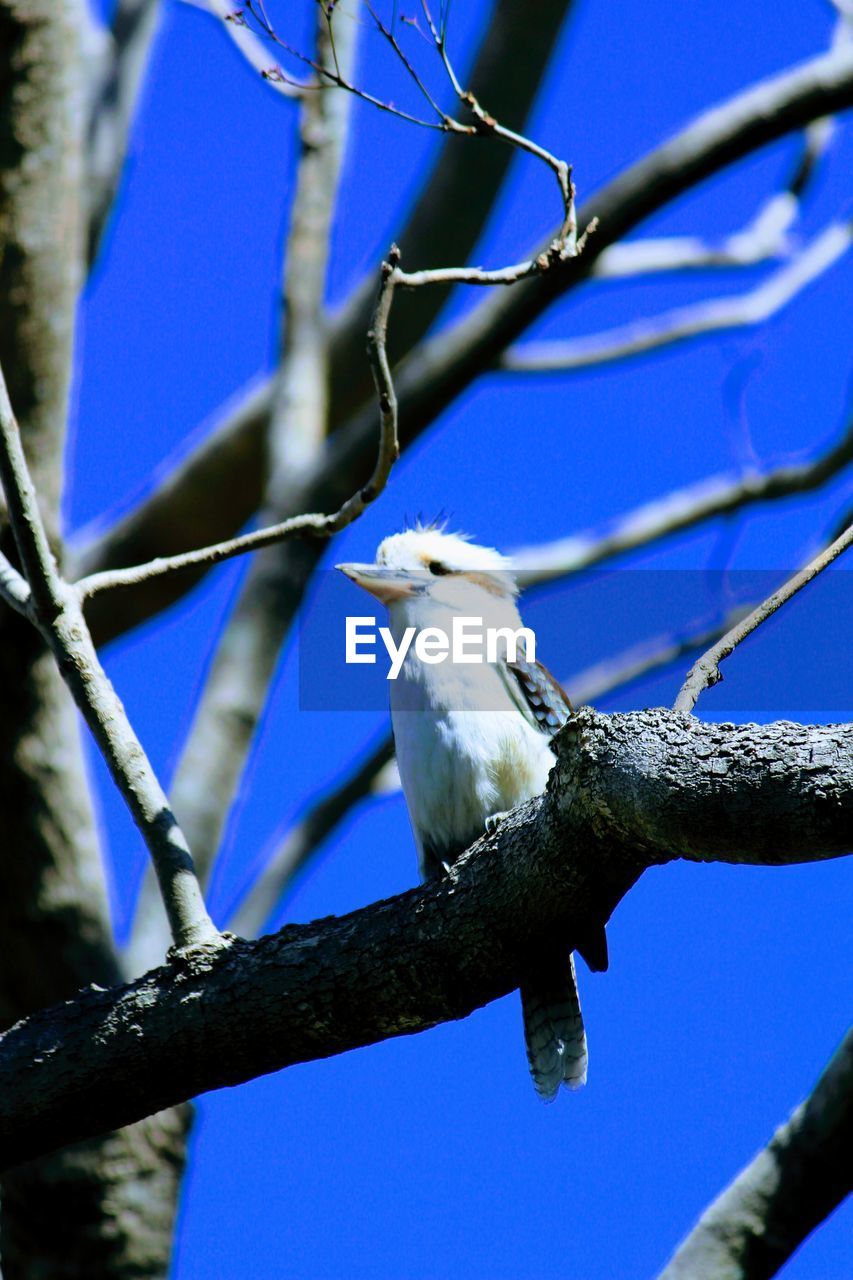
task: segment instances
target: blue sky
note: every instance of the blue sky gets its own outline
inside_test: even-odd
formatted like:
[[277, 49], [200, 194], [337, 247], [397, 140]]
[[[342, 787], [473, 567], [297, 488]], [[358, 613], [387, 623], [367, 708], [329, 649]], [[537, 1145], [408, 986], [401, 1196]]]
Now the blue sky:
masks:
[[[849, 1014], [849, 869], [839, 863], [779, 870], [675, 865], [648, 873], [618, 909], [610, 927], [611, 972], [579, 975], [591, 1050], [588, 1088], [544, 1108], [528, 1082], [516, 995], [455, 1024], [272, 1076], [200, 1100], [174, 1271], [176, 1277], [526, 1277], [554, 1273], [593, 1280], [652, 1276], [696, 1217], [808, 1090], [843, 1033]], [[66, 520], [72, 530], [115, 518], [228, 396], [275, 359], [281, 246], [292, 190], [295, 112], [245, 69], [214, 22], [189, 6], [168, 2], [109, 240], [82, 303]], [[677, 487], [716, 473], [811, 456], [837, 435], [849, 410], [852, 254], [765, 326], [597, 372], [521, 381], [498, 374], [477, 381], [404, 457], [380, 501], [330, 549], [326, 563], [371, 557], [377, 542], [414, 512], [448, 510], [454, 523], [502, 550], [590, 528]], [[572, 162], [582, 198], [708, 105], [827, 47], [833, 8], [817, 0], [681, 5], [580, 0], [563, 34], [529, 129], [532, 136]], [[849, 475], [816, 495], [709, 524], [606, 573], [530, 597], [541, 657], [562, 677], [717, 605], [727, 570], [793, 570], [853, 499]], [[292, 820], [388, 723], [384, 709], [340, 712], [300, 709], [297, 644], [286, 651], [213, 883], [211, 908], [219, 917]], [[707, 719], [849, 719], [853, 699], [843, 677], [852, 598], [840, 573], [825, 595], [793, 605], [730, 660], [724, 684], [701, 700]], [[212, 574], [190, 599], [108, 650], [108, 667], [153, 761], [167, 781], [178, 758], [202, 679], [244, 567], [233, 563]], [[379, 261], [437, 145], [436, 137], [357, 105], [336, 219], [329, 296], [334, 305]], [[410, 887], [418, 874], [404, 804], [398, 795], [360, 807], [270, 924], [346, 911]], [[742, 291], [768, 271], [586, 287], [542, 317], [531, 337], [581, 335], [696, 298]], [[715, 239], [743, 226], [787, 175], [799, 149], [793, 138], [768, 149], [671, 206], [637, 234], [698, 233]], [[474, 260], [492, 265], [516, 260], [557, 222], [552, 177], [519, 158]], [[146, 855], [95, 759], [117, 928], [124, 932]], [[805, 239], [849, 206], [853, 147], [848, 123], [837, 134], [795, 233]], [[850, 1209], [822, 1229], [785, 1271], [792, 1280], [838, 1280], [849, 1272]], [[601, 702], [606, 711], [672, 703], [684, 666]], [[480, 0], [451, 12], [461, 66], [485, 9]], [[386, 59], [371, 41], [363, 76], [382, 87]], [[639, 570], [657, 570], [654, 592], [638, 588]]]

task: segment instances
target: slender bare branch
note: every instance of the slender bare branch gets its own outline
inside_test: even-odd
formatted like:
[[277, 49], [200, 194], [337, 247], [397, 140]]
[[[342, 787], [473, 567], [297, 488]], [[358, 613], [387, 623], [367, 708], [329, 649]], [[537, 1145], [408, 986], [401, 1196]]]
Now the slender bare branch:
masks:
[[670, 634], [659, 636], [628, 648], [610, 658], [587, 668], [568, 678], [563, 684], [573, 704], [577, 706], [594, 703], [641, 679], [670, 667], [686, 656], [706, 647], [717, 639], [744, 616], [750, 606], [740, 606], [728, 612], [725, 618], [691, 633], [681, 636]]
[[562, 160], [532, 140], [506, 127], [483, 107], [475, 94], [469, 89], [464, 89], [457, 76], [449, 55], [445, 27], [438, 29], [433, 21], [427, 0], [421, 0], [421, 6], [438, 53], [444, 66], [453, 89], [461, 105], [473, 115], [476, 122], [476, 130], [481, 136], [496, 138], [544, 162], [556, 176], [564, 209], [563, 222], [555, 239], [570, 257], [575, 252], [576, 224], [574, 208], [574, 190], [572, 186], [570, 167]]
[[853, 241], [853, 220], [831, 224], [801, 253], [755, 288], [743, 294], [707, 300], [673, 309], [655, 317], [644, 317], [626, 325], [597, 334], [561, 341], [536, 342], [510, 348], [501, 359], [501, 367], [508, 371], [525, 373], [566, 372], [631, 358], [700, 336], [727, 332], [765, 322], [782, 309], [825, 272], [839, 261]]
[[[215, 426], [203, 425], [177, 458], [164, 461], [152, 492], [106, 531], [95, 526], [77, 536], [76, 568], [78, 577], [232, 537], [263, 503], [265, 436], [272, 404], [274, 379], [250, 385], [214, 417]], [[476, 242], [513, 154], [507, 147], [473, 147], [452, 136], [447, 138], [400, 237], [412, 261], [428, 266], [466, 259]], [[501, 0], [490, 17], [469, 81], [475, 94], [489, 102], [500, 118], [518, 129], [523, 125], [570, 0], [539, 0], [536, 23], [530, 23], [528, 0]], [[332, 421], [368, 397], [372, 380], [364, 358], [364, 341], [375, 300], [375, 278], [366, 278], [331, 326]], [[92, 600], [86, 613], [98, 644], [120, 635], [184, 594], [198, 578], [200, 570], [186, 570], [182, 575], [161, 577], [131, 591]], [[388, 345], [392, 363], [424, 334], [447, 298], [447, 287], [413, 291], [400, 299]], [[510, 60], [514, 68], [512, 76], [505, 74]]]
[[207, 914], [188, 848], [148, 760], [127, 719], [124, 709], [100, 664], [84, 620], [78, 594], [61, 579], [42, 521], [3, 376], [0, 370], [0, 474], [15, 542], [31, 593], [30, 616], [51, 647], [62, 674], [97, 743], [147, 845], [156, 871], [176, 947], [218, 943], [219, 935]]
[[827, 451], [811, 461], [784, 465], [762, 473], [747, 473], [737, 478], [715, 477], [672, 493], [637, 508], [603, 531], [573, 535], [550, 543], [519, 548], [511, 555], [519, 583], [528, 588], [576, 573], [719, 516], [728, 515], [761, 502], [774, 501], [816, 490], [853, 462], [853, 421], [852, 417], [842, 436]]
[[[448, 135], [423, 181], [420, 194], [396, 239], [405, 248], [407, 260], [424, 268], [436, 268], [449, 263], [469, 261], [516, 152], [507, 146], [472, 146], [464, 137]], [[571, 0], [537, 0], [536, 21], [531, 23], [529, 0], [499, 0], [490, 11], [473, 67], [463, 78], [478, 101], [487, 102], [494, 117], [520, 134], [564, 25], [572, 11]], [[340, 423], [369, 396], [370, 386], [363, 369], [363, 334], [368, 324], [373, 300], [373, 281], [367, 276], [349, 298], [332, 324], [333, 379], [331, 421]], [[426, 289], [400, 298], [388, 344], [392, 367], [423, 337], [447, 301], [451, 286]]]
[[333, 514], [307, 513], [217, 544], [123, 569], [109, 570], [80, 579], [74, 586], [85, 601], [103, 591], [135, 586], [162, 575], [202, 565], [210, 566], [301, 534], [329, 538], [354, 522], [383, 491], [399, 453], [396, 400], [384, 349], [389, 311], [397, 279], [395, 269], [389, 264], [383, 264], [383, 280], [373, 328], [369, 336], [371, 360], [375, 374], [380, 414], [379, 446], [372, 474]]
[[811, 1094], [776, 1132], [768, 1144], [707, 1209], [661, 1273], [658, 1280], [691, 1280], [724, 1277], [728, 1280], [764, 1280], [776, 1274], [807, 1237], [841, 1203], [851, 1190], [849, 1156], [853, 1143], [853, 1033], [851, 1029], [824, 1070]]
[[[78, 579], [108, 569], [147, 561], [167, 552], [220, 541], [226, 532], [232, 537], [257, 512], [262, 502], [266, 454], [266, 433], [272, 405], [272, 385], [266, 382], [246, 388], [213, 424], [204, 423], [177, 455], [164, 460], [150, 495], [103, 533], [85, 530], [78, 536], [81, 548], [70, 547], [72, 567]], [[156, 578], [134, 590], [91, 599], [86, 610], [91, 632], [100, 645], [121, 634], [184, 594], [200, 575], [200, 570], [187, 570], [179, 576]]]
[[[351, 98], [328, 87], [306, 95], [299, 110], [300, 150], [283, 260], [281, 351], [268, 418], [260, 524], [278, 525], [291, 514], [281, 496], [293, 479], [315, 464], [328, 430], [329, 346], [325, 299], [332, 224], [347, 135]], [[282, 639], [278, 618], [288, 594], [291, 562], [307, 555], [306, 543], [274, 542], [253, 559], [219, 642], [173, 779], [172, 800], [189, 835], [204, 883], [210, 874], [234, 792], [275, 672]], [[136, 973], [149, 967], [161, 923], [150, 877], [143, 882], [128, 956]], [[347, 75], [355, 64], [357, 24], [351, 20], [342, 27], [337, 47], [332, 44], [330, 21], [323, 5], [315, 6], [316, 59]], [[380, 433], [390, 463], [393, 459], [394, 435]]]
[[248, 25], [239, 6], [233, 4], [226, 0], [186, 0], [193, 6], [209, 13], [220, 20], [222, 28], [246, 62], [277, 92], [286, 98], [299, 99], [308, 88], [308, 84], [296, 82], [293, 78], [281, 75], [270, 75], [273, 66], [268, 47]]
[[[336, 59], [329, 62], [305, 54], [280, 35], [270, 23], [262, 7], [247, 3], [241, 8], [232, 6], [225, 0], [189, 0], [195, 7], [208, 11], [221, 20], [235, 46], [249, 64], [276, 90], [288, 97], [301, 98], [316, 91], [319, 83], [336, 87], [380, 110], [404, 121], [422, 127], [443, 131], [445, 126], [440, 119], [424, 120], [367, 91], [345, 75]], [[265, 40], [276, 45], [291, 57], [314, 72], [318, 79], [299, 81], [271, 59]], [[257, 31], [251, 27], [249, 19], [254, 21]]]
[[750, 266], [775, 258], [788, 256], [791, 252], [790, 231], [800, 211], [801, 202], [826, 154], [835, 129], [832, 118], [820, 118], [805, 128], [802, 152], [784, 188], [769, 197], [747, 225], [715, 244], [697, 236], [674, 236], [632, 240], [611, 246], [598, 258], [592, 274], [597, 279], [612, 280], [632, 278], [642, 275]]
[[344, 917], [295, 926], [253, 943], [238, 941], [217, 953], [190, 955], [127, 986], [82, 992], [77, 999], [23, 1021], [0, 1037], [0, 1166], [29, 1158], [46, 1148], [129, 1121], [198, 1092], [465, 1016], [517, 986], [532, 942], [557, 935], [569, 945], [592, 924], [603, 924], [645, 868], [685, 856], [693, 861], [778, 865], [841, 855], [848, 848], [853, 799], [853, 728], [848, 726], [712, 725], [661, 710], [607, 717], [584, 708], [554, 740], [558, 758], [546, 795], [521, 806], [493, 833], [474, 844], [448, 876]]
[[721, 681], [720, 663], [730, 656], [740, 643], [831, 564], [853, 544], [853, 524], [844, 533], [812, 560], [809, 564], [729, 631], [693, 665], [676, 699], [674, 710], [683, 714], [690, 714], [702, 692]]
[[[705, 115], [631, 167], [590, 200], [577, 216], [582, 226], [598, 215], [601, 224], [582, 257], [542, 276], [523, 282], [504, 300], [490, 299], [455, 325], [413, 350], [397, 380], [402, 402], [402, 445], [416, 437], [474, 378], [491, 367], [500, 354], [556, 297], [583, 282], [603, 253], [642, 220], [677, 195], [733, 161], [784, 134], [844, 108], [853, 101], [853, 52], [844, 49], [819, 57], [752, 88]], [[322, 467], [293, 502], [309, 493], [337, 500], [341, 478], [362, 467], [372, 446], [373, 414], [360, 410], [336, 434]], [[119, 539], [108, 537], [86, 555], [88, 567], [141, 557], [121, 553], [145, 542], [157, 531], [171, 537], [158, 494], [154, 497], [151, 527], [145, 507], [122, 523]], [[270, 404], [269, 391], [262, 388], [250, 398], [241, 419], [241, 448], [232, 460], [249, 468], [260, 453], [260, 439]], [[215, 475], [228, 474], [231, 492], [241, 489], [237, 473], [219, 465], [229, 454], [230, 427], [226, 422], [210, 455], [190, 459], [174, 484], [179, 493], [182, 481], [202, 482], [209, 462]], [[108, 624], [110, 635], [176, 598], [180, 592], [173, 590], [152, 595], [132, 609], [130, 595], [123, 620]], [[219, 502], [201, 512], [215, 526], [235, 527], [232, 504]], [[252, 469], [245, 474], [257, 494], [258, 471]]]

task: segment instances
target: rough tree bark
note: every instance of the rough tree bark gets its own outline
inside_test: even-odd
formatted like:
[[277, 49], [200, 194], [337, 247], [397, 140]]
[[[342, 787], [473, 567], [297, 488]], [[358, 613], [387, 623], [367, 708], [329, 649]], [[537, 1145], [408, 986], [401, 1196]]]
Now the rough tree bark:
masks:
[[[6, 367], [48, 528], [57, 528], [75, 307], [82, 274], [81, 200], [86, 93], [81, 45], [88, 19], [85, 5], [72, 0], [4, 0], [0, 5], [0, 359]], [[0, 976], [0, 1024], [5, 1026], [45, 1004], [69, 997], [82, 983], [114, 983], [121, 976], [112, 945], [100, 858], [75, 712], [54, 663], [31, 626], [7, 608], [0, 615], [0, 810], [3, 814], [0, 906], [3, 964]], [[188, 1109], [182, 1108], [125, 1130], [43, 1158], [3, 1178], [0, 1247], [4, 1277], [151, 1276], [167, 1266], [179, 1178], [184, 1158]], [[9, 530], [3, 527], [2, 548], [12, 554]]]
[[715, 1280], [768, 1280], [850, 1192], [852, 1183], [850, 1155], [853, 1145], [853, 1033], [851, 1029], [823, 1073], [812, 1093], [777, 1131], [769, 1143], [709, 1207], [660, 1275], [658, 1280], [694, 1280], [698, 1277], [711, 1277]]
[[606, 716], [584, 708], [554, 740], [558, 758], [545, 795], [522, 806], [492, 835], [479, 840], [445, 878], [347, 916], [284, 929], [253, 944], [235, 939], [225, 951], [199, 949], [127, 986], [84, 991], [73, 1003], [38, 1014], [0, 1037], [0, 1168], [60, 1142], [134, 1119], [204, 1090], [231, 1085], [293, 1063], [313, 1060], [463, 1016], [516, 987], [533, 940], [573, 944], [594, 923], [604, 923], [645, 868], [675, 859], [777, 865], [836, 856], [848, 850], [853, 820], [853, 726], [708, 725], [666, 710]]

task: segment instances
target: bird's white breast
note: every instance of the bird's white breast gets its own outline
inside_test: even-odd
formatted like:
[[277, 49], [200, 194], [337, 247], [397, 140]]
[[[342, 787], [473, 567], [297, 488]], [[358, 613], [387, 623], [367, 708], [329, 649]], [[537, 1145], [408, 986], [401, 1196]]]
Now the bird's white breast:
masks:
[[[466, 681], [436, 674], [440, 669], [417, 666], [421, 669], [413, 675], [411, 666], [392, 687], [391, 707], [399, 771], [420, 855], [426, 845], [449, 862], [483, 832], [488, 816], [509, 809], [544, 790], [554, 758], [547, 737], [529, 723], [514, 704], [496, 671], [478, 667], [479, 681], [470, 683], [470, 699], [466, 699]], [[483, 701], [484, 683], [491, 686], [488, 701]], [[479, 710], [484, 705], [495, 709]]]

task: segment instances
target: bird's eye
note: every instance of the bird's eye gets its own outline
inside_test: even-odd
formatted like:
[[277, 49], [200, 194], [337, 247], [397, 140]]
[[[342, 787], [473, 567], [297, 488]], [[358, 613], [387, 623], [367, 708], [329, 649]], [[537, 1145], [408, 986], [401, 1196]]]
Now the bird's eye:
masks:
[[440, 576], [449, 574], [450, 570], [446, 565], [439, 561], [430, 561], [427, 567], [430, 573], [436, 576]]

